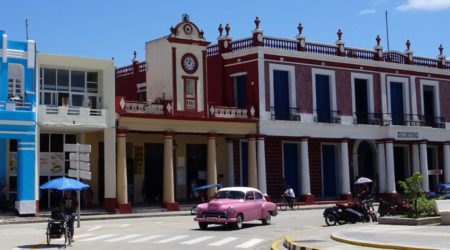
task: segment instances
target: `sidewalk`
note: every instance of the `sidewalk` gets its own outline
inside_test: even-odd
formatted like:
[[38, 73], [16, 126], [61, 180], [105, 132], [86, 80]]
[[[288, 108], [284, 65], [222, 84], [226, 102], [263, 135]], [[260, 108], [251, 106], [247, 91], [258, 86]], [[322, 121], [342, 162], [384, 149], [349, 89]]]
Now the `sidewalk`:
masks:
[[360, 249], [364, 248], [403, 249], [419, 250], [430, 249], [450, 249], [450, 226], [435, 224], [419, 226], [389, 225], [382, 225], [375, 223], [364, 224], [359, 223], [355, 224], [317, 228], [313, 230], [306, 230], [293, 233], [285, 237], [284, 241], [289, 243], [289, 249], [313, 249], [319, 249], [323, 250], [334, 249]]
[[[190, 215], [190, 208], [194, 205], [184, 205], [180, 207], [180, 211], [168, 211], [163, 208], [155, 206], [142, 206], [133, 208], [133, 213], [128, 214], [110, 213], [107, 212], [101, 208], [93, 209], [81, 209], [80, 213], [80, 217], [81, 221], [96, 220], [116, 219], [133, 218], [154, 217], [169, 216], [181, 216]], [[40, 211], [39, 215], [35, 216], [19, 216], [15, 213], [0, 213], [0, 225], [5, 224], [35, 223], [42, 222], [47, 222], [50, 217], [51, 212], [46, 210]]]

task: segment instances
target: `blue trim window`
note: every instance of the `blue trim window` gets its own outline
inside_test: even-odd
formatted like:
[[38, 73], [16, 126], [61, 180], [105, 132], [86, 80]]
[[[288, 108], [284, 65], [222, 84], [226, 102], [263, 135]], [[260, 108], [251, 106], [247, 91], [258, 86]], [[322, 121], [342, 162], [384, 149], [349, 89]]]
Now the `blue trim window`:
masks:
[[23, 86], [24, 80], [24, 69], [22, 65], [18, 64], [9, 64], [8, 67], [9, 68], [8, 73], [8, 98], [18, 98], [22, 101], [24, 94]]

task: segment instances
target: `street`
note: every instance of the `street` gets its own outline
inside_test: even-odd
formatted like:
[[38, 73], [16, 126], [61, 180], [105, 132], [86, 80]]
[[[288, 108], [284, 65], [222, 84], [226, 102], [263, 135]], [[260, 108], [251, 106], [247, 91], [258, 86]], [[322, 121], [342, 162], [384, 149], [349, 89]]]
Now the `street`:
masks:
[[[323, 209], [308, 210], [284, 211], [272, 219], [272, 225], [264, 226], [258, 221], [244, 224], [244, 228], [236, 231], [222, 226], [212, 225], [205, 231], [199, 229], [197, 223], [193, 221], [193, 216], [175, 216], [129, 219], [120, 219], [89, 221], [81, 221], [81, 228], [75, 228], [75, 241], [70, 249], [131, 249], [178, 249], [222, 249], [269, 249], [273, 241], [281, 238], [287, 234], [305, 230], [311, 231], [317, 228], [323, 228], [324, 222], [322, 215]], [[46, 246], [46, 238], [45, 234], [47, 223], [33, 223], [29, 224], [22, 224], [4, 225], [0, 227], [0, 235], [2, 244], [1, 249], [60, 249], [63, 245], [63, 239], [52, 239], [50, 246]]]

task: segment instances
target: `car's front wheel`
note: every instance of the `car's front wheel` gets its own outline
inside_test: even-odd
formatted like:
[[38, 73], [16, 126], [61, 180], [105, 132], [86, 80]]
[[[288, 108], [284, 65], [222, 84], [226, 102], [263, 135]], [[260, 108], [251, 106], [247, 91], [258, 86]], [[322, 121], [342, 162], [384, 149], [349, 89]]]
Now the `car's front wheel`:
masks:
[[238, 214], [236, 218], [236, 222], [233, 224], [233, 228], [237, 230], [242, 228], [243, 224], [243, 218], [242, 214]]
[[199, 222], [199, 228], [202, 230], [206, 230], [208, 227], [208, 223], [204, 222]]
[[270, 212], [267, 212], [266, 216], [263, 220], [262, 218], [262, 223], [263, 225], [267, 225], [271, 224], [271, 217], [272, 217]]

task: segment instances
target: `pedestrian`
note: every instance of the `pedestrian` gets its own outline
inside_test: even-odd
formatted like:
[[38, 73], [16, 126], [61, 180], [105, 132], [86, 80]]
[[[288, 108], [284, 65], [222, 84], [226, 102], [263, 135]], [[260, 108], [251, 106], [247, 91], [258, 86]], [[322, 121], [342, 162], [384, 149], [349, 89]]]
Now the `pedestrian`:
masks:
[[287, 202], [289, 207], [293, 210], [293, 203], [295, 198], [295, 194], [293, 190], [290, 185], [287, 185], [286, 189], [282, 196], [285, 197], [285, 198]]

